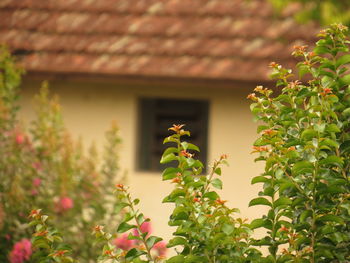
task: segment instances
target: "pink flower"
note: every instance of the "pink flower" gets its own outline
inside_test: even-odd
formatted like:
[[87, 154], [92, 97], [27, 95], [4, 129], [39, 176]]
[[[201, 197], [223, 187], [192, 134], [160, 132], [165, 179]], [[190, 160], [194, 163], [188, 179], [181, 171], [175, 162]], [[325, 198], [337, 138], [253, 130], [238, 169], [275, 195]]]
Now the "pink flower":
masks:
[[128, 250], [135, 244], [135, 240], [129, 240], [128, 238], [128, 234], [123, 234], [123, 235], [115, 239], [114, 238], [113, 244], [117, 247], [124, 250]]
[[61, 212], [67, 211], [68, 210], [72, 208], [73, 208], [74, 204], [72, 199], [68, 197], [61, 197], [61, 198], [58, 203], [58, 210]]
[[[148, 221], [146, 221], [142, 223], [140, 229], [142, 233], [148, 233], [148, 235], [150, 234], [152, 230], [151, 227], [151, 223]], [[139, 233], [137, 229], [133, 229], [133, 232], [134, 236], [139, 236]]]
[[24, 135], [20, 133], [17, 133], [15, 139], [17, 144], [21, 144], [24, 143], [25, 139]]
[[154, 250], [156, 250], [159, 256], [165, 256], [167, 252], [167, 248], [166, 245], [167, 245], [165, 241], [159, 241], [161, 242], [157, 242], [153, 247]]
[[32, 253], [32, 249], [31, 242], [27, 239], [22, 239], [21, 241], [16, 243], [13, 248], [11, 252], [10, 251], [9, 259], [11, 263], [22, 263], [25, 261], [29, 260]]
[[39, 187], [41, 184], [41, 179], [37, 177], [33, 179], [32, 183], [34, 187]]

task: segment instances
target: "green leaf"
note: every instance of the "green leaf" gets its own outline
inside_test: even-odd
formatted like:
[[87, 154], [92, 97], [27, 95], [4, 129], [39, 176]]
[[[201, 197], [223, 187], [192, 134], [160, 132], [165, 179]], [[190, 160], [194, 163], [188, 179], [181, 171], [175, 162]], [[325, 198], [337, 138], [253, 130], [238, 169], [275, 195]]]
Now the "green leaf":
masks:
[[127, 239], [132, 240], [138, 240], [142, 241], [142, 237], [140, 236], [136, 236], [132, 234], [134, 233], [130, 232], [129, 233]]
[[171, 241], [170, 239], [167, 245], [168, 249], [169, 248], [180, 245], [187, 245], [188, 243], [186, 239], [181, 237], [174, 237], [176, 238], [172, 238]]
[[334, 79], [328, 76], [323, 76], [325, 77], [322, 77], [321, 81], [321, 85], [324, 87], [329, 87], [334, 81]]
[[344, 142], [340, 145], [339, 149], [341, 154], [349, 153], [350, 151], [350, 140], [348, 140]]
[[336, 68], [340, 67], [338, 66], [344, 65], [350, 63], [350, 54], [348, 54], [341, 56], [338, 60], [337, 58], [336, 64]]
[[191, 158], [187, 158], [186, 161], [189, 167], [190, 167], [194, 166], [195, 162], [195, 159]]
[[350, 85], [350, 74], [346, 75], [344, 77], [340, 78], [340, 82], [342, 86]]
[[128, 261], [130, 261], [142, 255], [147, 254], [145, 251], [142, 251], [136, 248], [131, 248], [133, 249], [129, 250], [125, 256], [125, 259]]
[[184, 255], [178, 255], [173, 257], [172, 257], [165, 262], [167, 263], [184, 263], [185, 257]]
[[315, 137], [317, 137], [317, 131], [316, 131], [312, 129], [308, 129], [304, 130], [301, 134], [301, 138], [305, 140], [310, 140]]
[[165, 164], [175, 160], [177, 160], [177, 156], [174, 155], [174, 153], [171, 153], [167, 155], [162, 157], [160, 161], [161, 164]]
[[269, 127], [270, 126], [263, 125], [259, 125], [257, 129], [257, 133], [259, 133], [263, 131], [268, 129]]
[[259, 198], [255, 198], [250, 201], [249, 206], [249, 207], [257, 205], [266, 205], [272, 207], [272, 206], [271, 202], [267, 200], [268, 199], [261, 197], [257, 197]]
[[195, 160], [195, 162], [193, 166], [193, 167], [198, 169], [199, 168], [204, 168], [204, 166], [202, 162], [198, 160]]
[[120, 202], [122, 203], [117, 203], [114, 208], [114, 212], [117, 214], [124, 208], [130, 205], [128, 203]]
[[325, 54], [330, 53], [330, 52], [329, 48], [328, 48], [324, 46], [318, 46], [312, 51], [316, 52], [314, 53], [318, 55]]
[[178, 149], [174, 147], [170, 147], [166, 149], [162, 155], [162, 157], [164, 157], [171, 153], [178, 153]]
[[180, 168], [169, 167], [167, 168], [163, 171], [162, 176], [163, 180], [169, 180], [174, 178], [178, 175], [176, 174], [182, 171], [181, 170]]
[[198, 148], [196, 145], [195, 145], [191, 143], [188, 143], [187, 145], [187, 149], [192, 150], [199, 152], [200, 152], [199, 146]]
[[292, 173], [293, 175], [297, 175], [301, 174], [308, 173], [312, 172], [314, 168], [313, 164], [307, 161], [301, 161], [296, 163], [295, 163], [293, 167], [292, 168]]
[[275, 191], [273, 187], [264, 187], [263, 195], [272, 197], [274, 195]]
[[173, 135], [171, 136], [169, 136], [164, 139], [163, 144], [171, 142], [173, 142], [177, 143], [178, 142], [178, 138], [177, 140]]
[[330, 214], [326, 215], [324, 215], [318, 218], [317, 221], [326, 222], [333, 222], [341, 224], [344, 224], [345, 223], [343, 219], [339, 216], [334, 215]]
[[220, 176], [221, 176], [222, 172], [220, 167], [217, 167], [214, 171], [214, 173]]
[[199, 224], [203, 224], [207, 219], [207, 217], [203, 215], [199, 215], [197, 218], [197, 220]]
[[203, 198], [207, 198], [213, 201], [219, 198], [219, 195], [214, 191], [210, 191], [212, 192], [208, 192], [203, 195]]
[[172, 219], [179, 220], [187, 220], [189, 216], [188, 208], [183, 206], [177, 206], [174, 210], [172, 214]]
[[320, 165], [326, 165], [324, 166], [332, 165], [336, 165], [340, 167], [343, 167], [344, 162], [340, 157], [333, 155], [331, 156], [326, 157], [328, 158], [323, 159], [320, 161], [319, 162]]
[[325, 145], [330, 147], [333, 148], [333, 147], [338, 148], [339, 146], [339, 144], [335, 141], [328, 138], [326, 138], [320, 142], [320, 146], [325, 146]]
[[178, 188], [176, 189], [175, 189], [172, 191], [170, 195], [171, 195], [171, 197], [175, 198], [181, 196], [185, 196], [186, 193], [185, 190]]
[[181, 145], [184, 150], [187, 150], [188, 148], [188, 144], [185, 140], [184, 142], [181, 142]]
[[213, 179], [215, 180], [212, 180], [211, 184], [216, 188], [218, 189], [222, 189], [222, 186], [223, 184], [221, 180], [217, 178]]
[[300, 215], [300, 222], [303, 223], [307, 220], [306, 219], [312, 216], [312, 211], [310, 210], [304, 210]]
[[310, 72], [310, 70], [308, 66], [303, 64], [298, 64], [298, 68], [299, 78], [301, 78], [306, 74]]
[[177, 188], [173, 190], [168, 196], [164, 198], [162, 202], [164, 203], [169, 202], [174, 202], [177, 197], [181, 196], [185, 196], [186, 193], [185, 190], [178, 188]]
[[276, 208], [283, 205], [290, 205], [292, 202], [289, 198], [285, 197], [281, 197], [277, 199], [273, 204], [274, 208]]
[[117, 231], [119, 233], [123, 233], [131, 229], [136, 228], [136, 226], [135, 225], [131, 225], [125, 222], [123, 222], [118, 226]]
[[252, 179], [251, 184], [262, 183], [268, 182], [270, 180], [264, 176], [260, 175], [262, 176], [257, 176]]
[[189, 255], [184, 259], [186, 260], [182, 263], [199, 263], [199, 262], [203, 263], [207, 263], [208, 261], [206, 257], [202, 256], [193, 255]]
[[162, 238], [155, 236], [150, 236], [146, 241], [147, 246], [151, 249], [154, 245], [155, 244], [163, 240]]
[[259, 228], [264, 226], [266, 221], [265, 219], [260, 218], [258, 219], [254, 219], [250, 224], [250, 228], [253, 229]]
[[327, 124], [326, 131], [330, 132], [334, 132], [336, 133], [341, 132], [341, 131], [337, 125], [333, 123], [334, 124], [330, 124], [328, 126]]
[[222, 230], [226, 235], [228, 235], [232, 234], [232, 233], [234, 230], [234, 226], [230, 224], [225, 223], [224, 225], [223, 223]]
[[350, 116], [350, 107], [348, 108], [346, 108], [342, 113], [343, 116], [348, 117]]

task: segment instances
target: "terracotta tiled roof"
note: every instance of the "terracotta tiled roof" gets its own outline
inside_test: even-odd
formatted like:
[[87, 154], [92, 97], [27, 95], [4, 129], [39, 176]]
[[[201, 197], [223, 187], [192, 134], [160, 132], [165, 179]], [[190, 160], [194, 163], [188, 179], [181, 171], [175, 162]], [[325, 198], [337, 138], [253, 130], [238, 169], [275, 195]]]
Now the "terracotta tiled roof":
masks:
[[286, 10], [282, 16], [276, 17], [270, 4], [264, 0], [91, 0], [1, 0], [0, 5], [0, 42], [7, 43], [14, 52], [19, 54], [26, 69], [30, 72], [75, 73], [117, 75], [169, 77], [241, 80], [267, 80], [267, 63], [276, 60], [289, 66], [292, 62], [289, 55], [294, 45], [310, 41], [312, 36], [317, 32], [316, 26], [297, 25], [291, 17], [293, 9]]

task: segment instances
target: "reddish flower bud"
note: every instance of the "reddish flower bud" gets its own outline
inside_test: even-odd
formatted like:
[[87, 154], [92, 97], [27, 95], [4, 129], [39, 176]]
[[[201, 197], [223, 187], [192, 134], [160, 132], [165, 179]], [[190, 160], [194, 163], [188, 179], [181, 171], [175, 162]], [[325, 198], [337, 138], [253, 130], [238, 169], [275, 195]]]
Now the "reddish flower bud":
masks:
[[287, 227], [283, 226], [278, 230], [281, 232], [289, 232], [289, 229]]
[[271, 62], [269, 65], [269, 67], [274, 68], [276, 68], [280, 65], [275, 62]]
[[167, 130], [171, 130], [177, 133], [179, 133], [181, 131], [182, 127], [186, 126], [183, 124], [177, 125], [173, 124], [173, 126]]
[[227, 201], [228, 200], [225, 200], [217, 199], [215, 202], [220, 205], [224, 205]]
[[40, 215], [41, 210], [39, 209], [34, 209], [36, 210], [32, 210], [29, 215], [30, 218], [34, 218], [40, 216], [41, 214]]
[[323, 96], [325, 96], [332, 93], [332, 89], [328, 88], [324, 88], [322, 92], [320, 94]]
[[185, 150], [182, 150], [179, 155], [182, 156], [184, 156], [188, 158], [192, 158], [193, 156], [194, 155], [190, 153]]
[[60, 257], [64, 256], [64, 254], [65, 254], [69, 251], [67, 250], [59, 250], [57, 251], [52, 254], [53, 256]]
[[193, 202], [200, 202], [200, 199], [196, 197], [194, 199], [193, 197]]
[[277, 132], [275, 130], [269, 129], [264, 130], [262, 133], [264, 133], [262, 134], [268, 136], [272, 136], [276, 134]]
[[181, 183], [182, 179], [181, 181], [181, 178], [177, 177], [173, 179], [172, 178], [172, 183]]
[[251, 99], [252, 101], [256, 101], [259, 99], [257, 98], [255, 93], [252, 93], [248, 95], [247, 98], [247, 99]]
[[97, 224], [94, 228], [95, 233], [96, 232], [99, 232], [103, 230], [104, 226], [98, 225]]
[[34, 236], [46, 236], [48, 233], [48, 231], [46, 230], [42, 231], [39, 232], [35, 233], [34, 232]]
[[269, 149], [265, 146], [253, 146], [253, 150], [252, 153], [259, 152], [267, 152], [268, 150]]

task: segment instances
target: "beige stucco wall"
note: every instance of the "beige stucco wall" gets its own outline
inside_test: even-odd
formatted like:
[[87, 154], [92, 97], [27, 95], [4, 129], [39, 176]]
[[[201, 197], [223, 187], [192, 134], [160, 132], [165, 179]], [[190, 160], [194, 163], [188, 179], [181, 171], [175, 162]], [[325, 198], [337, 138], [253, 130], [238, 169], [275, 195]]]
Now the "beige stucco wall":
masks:
[[[141, 197], [141, 210], [153, 220], [154, 233], [169, 239], [173, 230], [166, 225], [172, 205], [160, 203], [164, 196], [169, 193], [172, 187], [168, 182], [162, 182], [159, 173], [142, 173], [135, 170], [135, 158], [137, 130], [137, 99], [141, 96], [174, 97], [199, 98], [210, 100], [209, 125], [209, 161], [213, 160], [224, 153], [228, 154], [230, 166], [223, 169], [224, 188], [222, 192], [223, 199], [229, 200], [229, 206], [240, 208], [242, 217], [252, 219], [263, 212], [259, 207], [248, 208], [249, 200], [256, 196], [259, 186], [251, 186], [250, 181], [252, 177], [259, 174], [262, 170], [262, 164], [253, 163], [254, 156], [250, 154], [256, 131], [256, 124], [252, 122], [252, 116], [249, 110], [249, 104], [245, 97], [254, 87], [233, 86], [229, 88], [217, 88], [185, 87], [173, 89], [156, 86], [119, 85], [111, 83], [59, 81], [53, 81], [50, 85], [52, 91], [60, 96], [66, 125], [74, 135], [83, 137], [86, 143], [94, 141], [99, 145], [103, 144], [105, 130], [109, 127], [111, 120], [117, 120], [120, 128], [123, 141], [120, 153], [120, 163], [122, 170], [127, 171], [132, 193], [136, 197]], [[23, 85], [23, 92], [21, 102], [22, 107], [21, 116], [27, 120], [33, 118], [33, 111], [31, 103], [33, 95], [37, 92], [40, 85], [39, 81], [25, 81]]]

